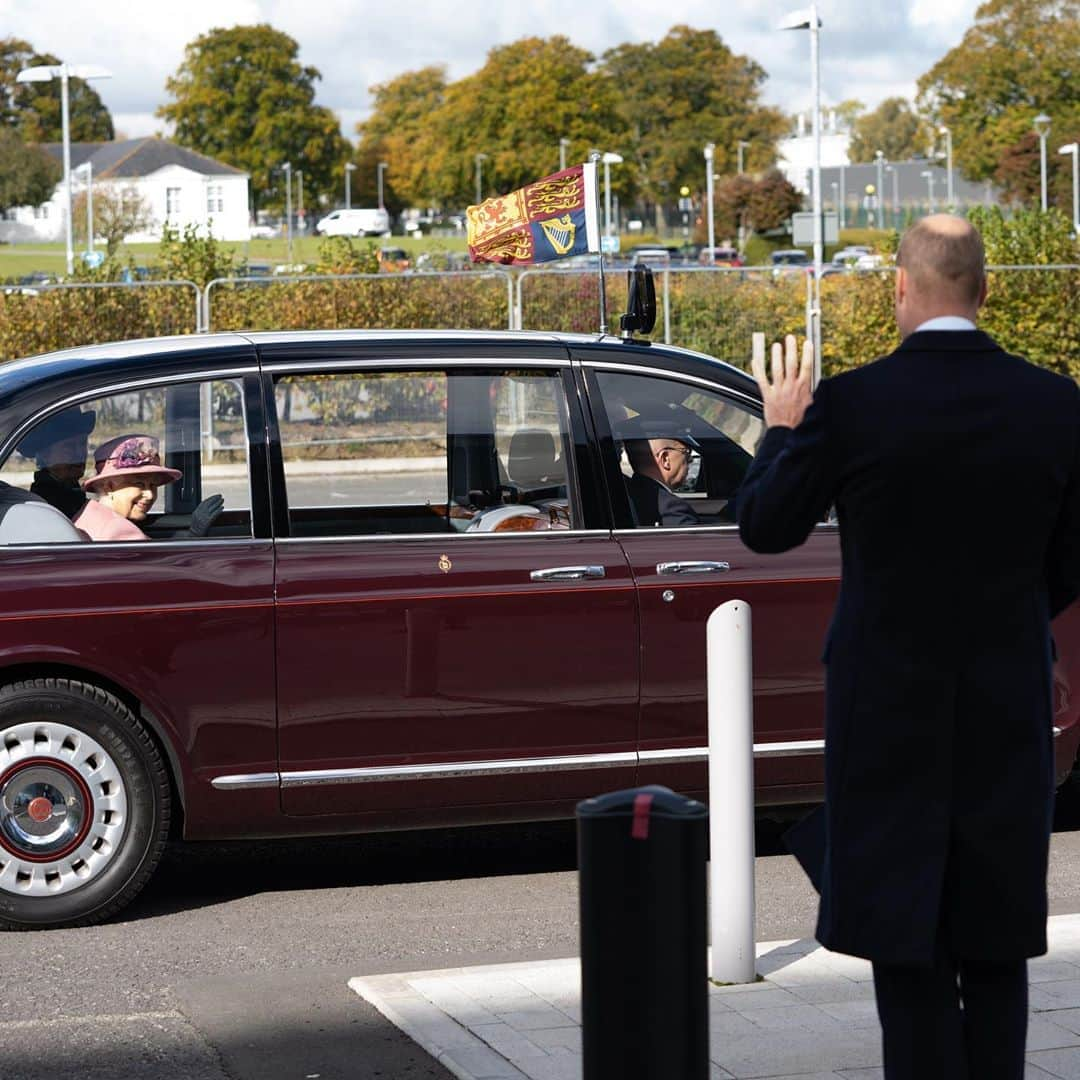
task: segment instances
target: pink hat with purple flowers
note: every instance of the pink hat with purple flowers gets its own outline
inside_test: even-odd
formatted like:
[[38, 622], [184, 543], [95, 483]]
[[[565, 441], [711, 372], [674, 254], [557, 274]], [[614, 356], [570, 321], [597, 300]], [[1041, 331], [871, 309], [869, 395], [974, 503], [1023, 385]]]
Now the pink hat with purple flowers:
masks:
[[82, 480], [82, 487], [86, 490], [92, 490], [102, 481], [117, 476], [138, 476], [153, 477], [155, 482], [160, 485], [171, 483], [181, 478], [182, 472], [161, 465], [158, 440], [148, 435], [133, 434], [120, 436], [98, 446], [94, 453], [96, 473]]

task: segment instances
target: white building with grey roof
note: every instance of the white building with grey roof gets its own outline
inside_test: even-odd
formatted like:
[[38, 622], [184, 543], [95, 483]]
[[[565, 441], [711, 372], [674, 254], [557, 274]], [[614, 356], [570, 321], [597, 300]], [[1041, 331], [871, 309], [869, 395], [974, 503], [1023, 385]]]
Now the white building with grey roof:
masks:
[[[71, 156], [73, 195], [85, 190], [89, 177], [95, 193], [107, 188], [117, 192], [133, 192], [146, 203], [152, 224], [145, 232], [127, 237], [130, 242], [157, 241], [166, 222], [181, 230], [191, 223], [225, 241], [248, 240], [250, 223], [248, 173], [155, 136], [137, 139], [100, 143], [72, 143]], [[8, 212], [0, 223], [0, 240], [10, 242], [63, 241], [65, 237], [65, 202], [62, 180], [48, 202], [36, 207], [20, 207]], [[58, 161], [63, 161], [61, 144], [46, 144], [43, 148]]]

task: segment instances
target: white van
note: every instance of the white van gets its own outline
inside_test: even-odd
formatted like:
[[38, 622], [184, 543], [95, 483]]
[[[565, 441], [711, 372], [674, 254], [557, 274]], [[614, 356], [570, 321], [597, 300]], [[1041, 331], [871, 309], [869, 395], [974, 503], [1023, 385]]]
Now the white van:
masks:
[[390, 218], [387, 209], [371, 208], [373, 209], [336, 209], [316, 223], [316, 231], [322, 235], [331, 236], [337, 235], [356, 236], [390, 234]]

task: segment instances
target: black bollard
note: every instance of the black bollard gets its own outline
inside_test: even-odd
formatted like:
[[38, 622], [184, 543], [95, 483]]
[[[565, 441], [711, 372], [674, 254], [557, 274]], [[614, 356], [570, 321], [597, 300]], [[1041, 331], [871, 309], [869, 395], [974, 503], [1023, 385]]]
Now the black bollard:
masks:
[[579, 803], [577, 808], [582, 996], [583, 1080], [709, 1080], [706, 929], [707, 810], [704, 805], [656, 785], [610, 793]]

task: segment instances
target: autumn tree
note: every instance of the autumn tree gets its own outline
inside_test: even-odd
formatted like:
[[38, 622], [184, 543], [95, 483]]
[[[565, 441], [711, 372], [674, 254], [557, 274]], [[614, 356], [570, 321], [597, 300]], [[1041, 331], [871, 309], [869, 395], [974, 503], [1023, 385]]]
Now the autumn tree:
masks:
[[703, 171], [702, 148], [707, 142], [715, 143], [714, 169], [720, 174], [734, 174], [739, 140], [750, 142], [744, 165], [749, 172], [773, 164], [775, 143], [787, 126], [780, 112], [762, 105], [758, 97], [767, 73], [755, 61], [732, 52], [715, 31], [676, 26], [658, 43], [626, 43], [605, 53], [604, 68], [618, 92], [618, 107], [626, 132], [625, 142], [609, 148], [621, 151], [631, 162], [642, 194], [656, 205], [672, 203], [683, 184], [700, 191]]
[[915, 111], [907, 100], [901, 97], [886, 98], [874, 111], [855, 118], [853, 125], [848, 154], [853, 163], [874, 162], [876, 151], [880, 150], [888, 161], [905, 161], [918, 154], [925, 154], [929, 146], [934, 140], [928, 125]]
[[1042, 111], [1051, 116], [1053, 136], [1060, 142], [1072, 141], [1080, 135], [1080, 95], [1076, 91], [1077, 59], [1080, 54], [1080, 0], [988, 0], [977, 9], [974, 22], [960, 43], [918, 80], [921, 109], [935, 121], [951, 129], [956, 162], [971, 180], [992, 179], [1006, 154], [1032, 131], [1034, 117]]
[[[112, 184], [94, 186], [92, 206], [94, 235], [104, 240], [108, 257], [113, 257], [122, 242], [130, 235], [147, 229], [154, 223], [151, 207], [133, 186], [119, 189]], [[86, 242], [86, 191], [80, 191], [73, 200], [72, 211], [73, 235], [81, 242]]]
[[770, 170], [759, 179], [744, 174], [730, 177], [720, 182], [715, 189], [715, 223], [718, 234], [735, 234], [741, 225], [747, 234], [785, 226], [795, 212], [802, 208], [803, 196], [778, 170]]
[[[417, 203], [456, 208], [475, 201], [475, 155], [483, 152], [483, 195], [512, 190], [559, 169], [559, 138], [569, 138], [567, 164], [584, 161], [592, 147], [610, 151], [622, 142], [616, 90], [606, 73], [594, 69], [594, 57], [560, 35], [546, 39], [530, 37], [491, 50], [482, 69], [444, 88], [440, 106], [419, 123], [414, 147], [412, 192]], [[631, 181], [614, 170], [613, 190], [629, 195]]]
[[52, 195], [60, 176], [60, 169], [56, 162], [36, 146], [24, 144], [16, 131], [0, 125], [0, 213], [12, 208], [26, 205], [37, 206], [47, 201]]
[[430, 66], [418, 70], [404, 73], [385, 83], [372, 87], [374, 106], [370, 117], [356, 126], [359, 141], [354, 161], [358, 168], [352, 177], [354, 199], [375, 206], [378, 161], [387, 161], [388, 167], [385, 182], [384, 200], [393, 208], [430, 204], [429, 162], [418, 152], [419, 143], [426, 134], [432, 117], [442, 106], [447, 86], [446, 70], [440, 66]]
[[315, 104], [315, 82], [322, 77], [316, 68], [299, 64], [297, 43], [289, 36], [265, 24], [210, 30], [187, 45], [183, 62], [165, 86], [173, 101], [159, 108], [157, 114], [172, 124], [177, 143], [247, 171], [255, 205], [269, 203], [282, 206], [287, 202], [281, 165], [290, 161], [293, 173], [303, 171], [306, 204], [315, 206], [320, 195], [330, 197], [336, 191], [349, 148], [340, 131], [338, 119], [329, 109]]
[[[37, 66], [57, 66], [60, 62], [54, 55], [37, 53], [29, 43], [11, 37], [0, 40], [0, 124], [17, 128], [25, 142], [47, 143], [62, 141], [61, 84], [59, 77], [47, 82], [17, 83], [15, 79], [22, 68]], [[97, 93], [87, 81], [72, 77], [69, 81], [69, 128], [71, 140], [75, 142], [91, 142], [110, 141], [115, 137], [111, 116]]]

